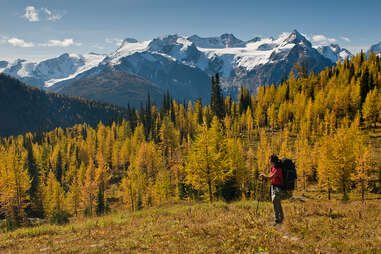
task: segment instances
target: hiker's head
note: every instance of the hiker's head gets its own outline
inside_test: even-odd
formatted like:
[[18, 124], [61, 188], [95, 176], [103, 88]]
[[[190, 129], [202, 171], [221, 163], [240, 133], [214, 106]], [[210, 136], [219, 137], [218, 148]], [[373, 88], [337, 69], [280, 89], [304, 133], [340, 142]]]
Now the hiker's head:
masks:
[[272, 166], [278, 166], [280, 163], [280, 161], [278, 157], [274, 154], [270, 156], [269, 161]]

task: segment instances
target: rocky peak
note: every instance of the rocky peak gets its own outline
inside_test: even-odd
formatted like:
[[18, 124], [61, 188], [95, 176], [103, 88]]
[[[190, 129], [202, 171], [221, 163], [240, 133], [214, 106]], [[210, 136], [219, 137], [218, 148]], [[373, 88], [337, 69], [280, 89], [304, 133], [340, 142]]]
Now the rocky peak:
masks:
[[221, 39], [222, 44], [224, 44], [226, 48], [234, 47], [243, 45], [241, 44], [244, 42], [236, 38], [233, 34], [229, 34], [225, 33], [220, 36], [220, 41]]
[[307, 46], [308, 47], [312, 47], [312, 45], [310, 41], [309, 41], [301, 34], [295, 29], [288, 35], [288, 36], [284, 41], [285, 44], [289, 44], [291, 43], [295, 44], [299, 44], [301, 43]]
[[150, 50], [155, 51], [161, 51], [165, 48], [169, 46], [173, 46], [177, 44], [177, 40], [182, 37], [176, 34], [173, 35], [168, 35], [156, 38], [151, 41], [148, 46]]

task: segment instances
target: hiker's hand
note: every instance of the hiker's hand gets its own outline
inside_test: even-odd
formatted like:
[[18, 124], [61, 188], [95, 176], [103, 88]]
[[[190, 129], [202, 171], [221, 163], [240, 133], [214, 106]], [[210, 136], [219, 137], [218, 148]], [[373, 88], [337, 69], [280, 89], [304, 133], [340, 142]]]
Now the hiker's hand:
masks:
[[260, 176], [262, 179], [266, 179], [266, 176], [262, 173], [261, 172]]

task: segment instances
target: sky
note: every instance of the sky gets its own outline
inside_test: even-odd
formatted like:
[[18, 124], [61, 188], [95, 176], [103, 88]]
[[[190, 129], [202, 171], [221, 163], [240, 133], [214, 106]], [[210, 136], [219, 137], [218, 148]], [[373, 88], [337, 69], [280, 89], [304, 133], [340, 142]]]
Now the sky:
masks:
[[381, 0], [296, 0], [290, 1], [280, 0], [161, 0], [22, 0], [0, 0], [0, 60], [13, 60], [19, 58], [30, 60], [39, 60], [57, 56], [63, 53], [112, 53], [124, 38], [134, 38], [141, 41], [169, 34], [177, 34], [188, 36], [195, 34], [207, 37], [220, 35], [224, 33], [231, 33], [241, 40], [248, 40], [257, 36], [264, 37], [277, 37], [283, 32], [289, 32], [296, 29], [310, 39], [314, 45], [336, 43], [356, 54], [362, 49], [366, 50], [372, 45], [381, 41], [381, 18], [379, 18], [381, 7]]

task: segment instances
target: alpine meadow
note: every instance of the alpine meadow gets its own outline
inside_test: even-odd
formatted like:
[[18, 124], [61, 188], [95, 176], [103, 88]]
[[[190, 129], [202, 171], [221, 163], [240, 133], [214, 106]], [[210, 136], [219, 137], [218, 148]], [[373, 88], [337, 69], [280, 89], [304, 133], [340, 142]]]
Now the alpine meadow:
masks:
[[176, 0], [8, 1], [0, 1], [0, 254], [62, 253], [249, 254], [381, 254], [381, 21], [380, 17], [381, 1], [364, 0], [330, 1], [263, 1], [241, 0], [180, 1]]
[[[264, 228], [261, 216], [254, 214], [256, 200], [267, 201], [267, 188], [258, 176], [269, 168], [268, 158], [272, 153], [295, 160], [298, 175], [297, 188], [301, 201], [286, 200], [286, 208], [291, 214], [286, 226], [300, 243], [287, 243], [307, 253], [320, 251], [311, 248], [309, 241], [317, 241], [318, 247], [324, 238], [316, 228], [317, 224], [337, 234], [338, 239], [324, 240], [329, 245], [320, 245], [322, 252], [356, 252], [361, 245], [363, 253], [376, 253], [381, 245], [379, 222], [380, 202], [373, 201], [381, 190], [380, 144], [381, 96], [381, 58], [373, 53], [367, 57], [362, 53], [318, 74], [308, 74], [300, 64], [295, 67], [296, 71], [278, 86], [262, 86], [254, 96], [243, 86], [236, 102], [222, 95], [218, 74], [212, 78], [211, 104], [203, 106], [201, 101], [180, 105], [167, 94], [160, 109], [148, 102], [127, 121], [121, 120], [106, 126], [100, 122], [95, 128], [83, 123], [67, 129], [58, 128], [48, 132], [7, 137], [1, 139], [0, 155], [0, 200], [3, 217], [1, 250], [6, 251], [19, 250], [18, 241], [34, 242], [39, 246], [47, 245], [59, 252], [80, 250], [74, 245], [61, 247], [48, 240], [48, 235], [60, 236], [64, 234], [81, 236], [88, 233], [95, 238], [106, 235], [99, 252], [124, 252], [122, 246], [114, 245], [106, 231], [119, 227], [122, 232], [126, 226], [132, 236], [135, 227], [142, 231], [140, 224], [153, 223], [152, 242], [145, 242], [140, 234], [135, 240], [136, 244], [132, 252], [156, 252], [158, 247], [154, 242], [162, 238], [177, 239], [180, 230], [190, 223], [193, 230], [190, 237], [183, 236], [183, 244], [172, 246], [167, 252], [177, 252], [177, 247], [182, 246], [184, 252], [192, 252], [192, 242], [204, 235], [203, 244], [213, 246], [210, 252], [233, 253], [264, 249], [277, 252], [289, 252], [271, 244], [266, 247], [266, 236], [256, 236], [256, 231], [274, 238], [275, 232]], [[235, 241], [217, 245], [215, 241], [224, 234], [224, 224], [237, 228], [230, 233], [246, 243], [238, 247]], [[369, 223], [361, 234], [353, 226], [356, 219], [357, 223]], [[166, 232], [156, 226], [159, 220], [167, 227], [175, 227]], [[246, 217], [251, 220], [242, 226], [235, 221]], [[208, 224], [218, 219], [206, 214], [212, 214], [222, 219], [214, 226]], [[190, 218], [183, 213], [199, 213], [200, 217]], [[268, 204], [261, 203], [259, 212], [264, 213]], [[299, 220], [310, 220], [304, 226]], [[70, 226], [52, 226], [66, 223]], [[226, 210], [226, 218], [220, 213]], [[309, 214], [303, 219], [301, 213]], [[171, 217], [163, 221], [162, 216]], [[203, 201], [212, 202], [208, 206]]]

